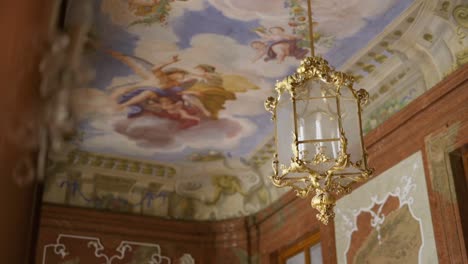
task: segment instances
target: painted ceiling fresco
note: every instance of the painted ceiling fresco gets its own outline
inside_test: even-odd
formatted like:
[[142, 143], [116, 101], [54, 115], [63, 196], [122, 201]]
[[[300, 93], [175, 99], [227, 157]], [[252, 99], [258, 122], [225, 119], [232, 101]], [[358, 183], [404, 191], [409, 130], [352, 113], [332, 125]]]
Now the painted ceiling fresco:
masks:
[[[80, 148], [90, 151], [109, 153], [165, 162], [191, 161], [196, 156], [215, 151], [234, 156], [247, 158], [271, 136], [272, 125], [263, 107], [263, 100], [271, 93], [274, 82], [292, 72], [309, 52], [306, 2], [298, 0], [188, 0], [184, 1], [144, 0], [95, 0], [96, 15], [94, 36], [97, 54], [94, 59], [96, 71], [96, 79], [91, 88], [81, 90], [77, 95], [82, 120], [80, 130], [82, 134]], [[366, 0], [346, 1], [342, 0], [328, 1], [313, 1], [316, 32], [314, 37], [320, 54], [324, 55], [333, 65], [338, 66], [380, 32], [394, 18], [410, 4], [409, 0], [397, 0], [381, 2]]]
[[[89, 87], [77, 90], [74, 96], [74, 106], [79, 114], [79, 127], [76, 136], [71, 140], [66, 155], [59, 156], [51, 166], [52, 171], [63, 171], [62, 182], [55, 182], [52, 190], [75, 185], [57, 200], [79, 194], [85, 202], [76, 202], [83, 206], [97, 198], [102, 206], [104, 197], [96, 190], [86, 193], [85, 182], [117, 187], [105, 193], [117, 199], [119, 191], [130, 197], [125, 198], [130, 211], [145, 212], [137, 207], [147, 201], [146, 190], [153, 188], [160, 196], [169, 197], [174, 193], [178, 196], [152, 214], [193, 219], [219, 219], [244, 215], [260, 210], [281, 195], [283, 191], [270, 190], [267, 184], [272, 150], [272, 123], [263, 106], [264, 99], [271, 94], [276, 81], [293, 72], [303, 58], [309, 55], [307, 2], [303, 0], [94, 0], [95, 13], [93, 30], [90, 34], [92, 54], [90, 60], [95, 70], [95, 79]], [[313, 0], [313, 7], [316, 50], [334, 66], [339, 67], [366, 45], [412, 4], [413, 0]], [[205, 213], [178, 213], [170, 206], [182, 206], [194, 199], [200, 208], [218, 207]], [[71, 168], [80, 172], [80, 180], [70, 182], [71, 173], [64, 173]], [[142, 190], [133, 193], [138, 183]], [[229, 202], [231, 196], [238, 197]]]

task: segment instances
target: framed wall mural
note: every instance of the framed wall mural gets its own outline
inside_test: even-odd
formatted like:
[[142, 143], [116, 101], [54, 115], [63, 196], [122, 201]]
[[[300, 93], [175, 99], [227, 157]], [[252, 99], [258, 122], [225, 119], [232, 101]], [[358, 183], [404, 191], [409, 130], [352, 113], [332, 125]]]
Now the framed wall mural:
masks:
[[344, 197], [337, 202], [335, 224], [335, 237], [338, 263], [438, 263], [428, 196], [421, 152], [417, 152], [359, 188], [351, 194]]

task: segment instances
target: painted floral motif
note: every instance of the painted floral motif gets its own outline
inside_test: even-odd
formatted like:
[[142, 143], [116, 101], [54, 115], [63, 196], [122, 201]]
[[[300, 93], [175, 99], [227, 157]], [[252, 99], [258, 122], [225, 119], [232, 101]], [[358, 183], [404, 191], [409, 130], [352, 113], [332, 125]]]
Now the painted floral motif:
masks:
[[[289, 19], [288, 24], [292, 29], [293, 34], [300, 36], [301, 40], [298, 42], [298, 46], [304, 48], [310, 48], [310, 40], [307, 9], [304, 5], [304, 1], [296, 0], [285, 0], [285, 7], [289, 9]], [[315, 29], [313, 38], [315, 46], [318, 46], [319, 50], [325, 50], [329, 49], [334, 46], [335, 37], [331, 34], [326, 34], [318, 27], [318, 23], [315, 21], [313, 21], [313, 25]], [[313, 15], [316, 17], [318, 12], [313, 12]]]
[[158, 23], [162, 25], [167, 25], [167, 20], [171, 10], [171, 3], [175, 1], [180, 1], [184, 2], [189, 0], [128, 0], [128, 9], [131, 13], [139, 18], [134, 21], [130, 23], [130, 26], [141, 24], [149, 26], [155, 23]]
[[416, 89], [410, 89], [406, 94], [400, 98], [391, 98], [385, 102], [372, 112], [369, 116], [365, 121], [363, 129], [366, 134], [386, 120], [394, 114], [402, 109], [411, 102], [418, 96]]

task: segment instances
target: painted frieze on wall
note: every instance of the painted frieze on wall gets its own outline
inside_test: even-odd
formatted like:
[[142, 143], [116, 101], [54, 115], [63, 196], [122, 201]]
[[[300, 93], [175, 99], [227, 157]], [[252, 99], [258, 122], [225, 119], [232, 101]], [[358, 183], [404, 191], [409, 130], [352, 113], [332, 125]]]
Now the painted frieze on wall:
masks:
[[[224, 156], [220, 153], [213, 152], [203, 156], [199, 155], [191, 157], [201, 163], [198, 167], [188, 166], [184, 167], [184, 164], [170, 165], [156, 163], [152, 161], [144, 161], [82, 151], [71, 148], [66, 156], [61, 153], [50, 160], [48, 169], [44, 193], [44, 202], [133, 214], [155, 216], [174, 219], [211, 220], [231, 218], [252, 214], [265, 207], [280, 196], [285, 190], [272, 188], [266, 176], [262, 174], [258, 169], [242, 160]], [[211, 174], [205, 174], [208, 167]], [[188, 177], [177, 176], [178, 173]], [[269, 166], [269, 164], [264, 164], [260, 166]]]
[[194, 258], [188, 253], [184, 254], [177, 259], [172, 259], [163, 253], [159, 244], [137, 242], [135, 241], [121, 241], [114, 250], [110, 250], [104, 246], [101, 240], [96, 237], [91, 237], [68, 234], [59, 234], [55, 242], [50, 244], [44, 245], [41, 252], [42, 260], [41, 264], [50, 264], [54, 263], [65, 264], [103, 264], [140, 264], [144, 263], [153, 264], [169, 264], [173, 263], [182, 264], [195, 264]]

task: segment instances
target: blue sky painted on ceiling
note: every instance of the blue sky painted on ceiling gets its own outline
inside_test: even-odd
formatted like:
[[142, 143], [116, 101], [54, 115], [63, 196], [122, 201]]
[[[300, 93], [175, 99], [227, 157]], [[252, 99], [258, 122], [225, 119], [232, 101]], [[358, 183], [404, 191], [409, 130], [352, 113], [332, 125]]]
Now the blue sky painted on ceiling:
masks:
[[350, 37], [337, 41], [332, 49], [327, 52], [324, 56], [330, 63], [338, 67], [345, 63], [350, 57], [364, 47], [376, 36], [384, 30], [386, 26], [395, 19], [415, 1], [413, 0], [400, 0], [397, 4], [392, 7], [383, 15], [367, 19], [367, 25], [354, 35]]
[[[198, 11], [186, 11], [181, 17], [171, 22], [170, 26], [178, 38], [177, 46], [182, 50], [190, 48], [192, 39], [199, 34], [210, 33], [228, 36], [236, 40], [239, 44], [248, 46], [251, 41], [258, 39], [258, 35], [251, 30], [260, 26], [259, 20], [255, 19], [248, 21], [243, 21], [225, 17], [219, 10], [206, 2], [203, 9]], [[98, 32], [97, 41], [99, 48], [96, 54], [90, 58], [95, 68], [97, 77], [92, 86], [102, 90], [108, 86], [114, 77], [131, 75], [132, 71], [125, 65], [119, 62], [105, 53], [105, 49], [114, 49], [126, 54], [132, 54], [137, 44], [139, 37], [131, 33], [124, 27], [113, 23], [108, 15], [102, 14], [99, 8], [96, 8], [96, 16], [94, 26], [94, 32]], [[334, 47], [324, 55], [333, 66], [340, 66], [350, 57], [362, 48], [386, 27], [389, 23], [410, 6], [413, 0], [401, 0], [385, 14], [378, 17], [370, 18], [367, 25], [354, 35], [336, 42]], [[246, 156], [258, 147], [258, 143], [264, 142], [266, 137], [271, 135], [272, 124], [268, 113], [252, 116], [238, 116], [249, 120], [262, 130], [250, 136], [245, 138], [234, 148], [228, 151], [224, 150], [234, 156]], [[169, 162], [184, 159], [196, 150], [188, 146], [182, 152], [160, 154], [145, 158]], [[87, 132], [88, 138], [104, 133], [83, 122], [80, 127]], [[270, 77], [266, 79], [273, 86], [275, 80], [283, 76], [276, 78]], [[99, 152], [112, 152], [112, 147], [107, 148], [101, 148]], [[140, 156], [129, 153], [129, 157], [141, 158]], [[96, 7], [100, 6], [100, 1], [96, 1]], [[218, 150], [215, 145], [211, 149]], [[294, 67], [289, 70], [293, 71]]]
[[225, 17], [220, 11], [208, 3], [205, 3], [205, 8], [200, 11], [186, 11], [180, 19], [175, 20], [171, 26], [179, 39], [178, 46], [182, 49], [190, 47], [191, 38], [199, 34], [208, 33], [223, 35], [227, 35], [234, 39], [239, 43], [245, 45], [249, 45], [250, 42], [258, 38], [258, 35], [251, 30], [260, 26], [260, 22], [257, 20], [252, 20], [247, 22]]

